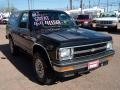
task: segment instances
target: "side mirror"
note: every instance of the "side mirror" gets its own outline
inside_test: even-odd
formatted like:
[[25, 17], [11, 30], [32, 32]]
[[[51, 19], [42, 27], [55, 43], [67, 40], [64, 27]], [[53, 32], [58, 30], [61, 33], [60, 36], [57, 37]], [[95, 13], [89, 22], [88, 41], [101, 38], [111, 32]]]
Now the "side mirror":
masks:
[[21, 22], [19, 26], [21, 27], [19, 28], [27, 28], [27, 23], [25, 22]]

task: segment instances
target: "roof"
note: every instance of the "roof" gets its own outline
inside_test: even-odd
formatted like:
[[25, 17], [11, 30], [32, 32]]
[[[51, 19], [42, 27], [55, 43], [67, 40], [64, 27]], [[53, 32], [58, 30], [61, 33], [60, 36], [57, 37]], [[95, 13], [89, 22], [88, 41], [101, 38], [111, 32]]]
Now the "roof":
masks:
[[[40, 10], [40, 9], [37, 9], [37, 10], [21, 10], [20, 12], [33, 12], [34, 11], [48, 12], [49, 11], [49, 12], [65, 12], [61, 10]], [[18, 12], [19, 12], [19, 11]]]

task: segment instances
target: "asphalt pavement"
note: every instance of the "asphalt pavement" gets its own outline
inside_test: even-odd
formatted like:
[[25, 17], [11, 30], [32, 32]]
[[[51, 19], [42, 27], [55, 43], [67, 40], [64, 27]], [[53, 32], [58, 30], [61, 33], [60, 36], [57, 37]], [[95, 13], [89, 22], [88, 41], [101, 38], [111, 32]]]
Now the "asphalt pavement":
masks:
[[113, 38], [114, 48], [116, 53], [115, 54], [112, 61], [110, 61], [108, 65], [100, 68], [96, 70], [91, 72], [88, 74], [80, 75], [76, 77], [74, 77], [58, 80], [58, 82], [52, 85], [41, 85], [35, 80], [34, 75], [32, 71], [32, 62], [31, 58], [27, 56], [22, 54], [16, 57], [12, 57], [12, 56], [10, 53], [8, 42], [8, 41], [5, 37], [5, 25], [0, 25], [0, 90], [120, 90], [120, 32], [112, 33], [106, 33], [106, 31], [100, 31], [102, 32], [111, 35]]

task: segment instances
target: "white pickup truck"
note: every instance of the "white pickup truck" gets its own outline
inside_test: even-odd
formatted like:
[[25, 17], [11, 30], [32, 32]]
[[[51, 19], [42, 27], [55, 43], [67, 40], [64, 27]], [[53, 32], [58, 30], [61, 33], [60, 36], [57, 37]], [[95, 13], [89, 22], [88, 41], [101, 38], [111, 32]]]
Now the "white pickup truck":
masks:
[[120, 16], [119, 16], [114, 13], [103, 13], [105, 14], [101, 14], [99, 18], [94, 18], [92, 23], [92, 27], [95, 28], [115, 28], [112, 30], [116, 31], [120, 29]]

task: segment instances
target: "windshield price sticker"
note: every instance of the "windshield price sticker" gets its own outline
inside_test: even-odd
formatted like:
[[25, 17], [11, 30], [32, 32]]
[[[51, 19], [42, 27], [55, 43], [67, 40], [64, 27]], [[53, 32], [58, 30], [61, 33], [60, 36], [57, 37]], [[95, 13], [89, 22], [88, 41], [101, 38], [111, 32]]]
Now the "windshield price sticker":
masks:
[[38, 26], [43, 25], [41, 26], [48, 25], [61, 25], [61, 24], [60, 20], [56, 20], [49, 18], [50, 16], [46, 14], [40, 14], [36, 12], [37, 13], [32, 13], [33, 20], [34, 22], [33, 21], [34, 26]]
[[58, 20], [50, 20], [48, 21], [42, 21], [34, 22], [34, 23], [35, 26], [44, 25], [42, 26], [47, 25], [60, 25], [62, 23]]

